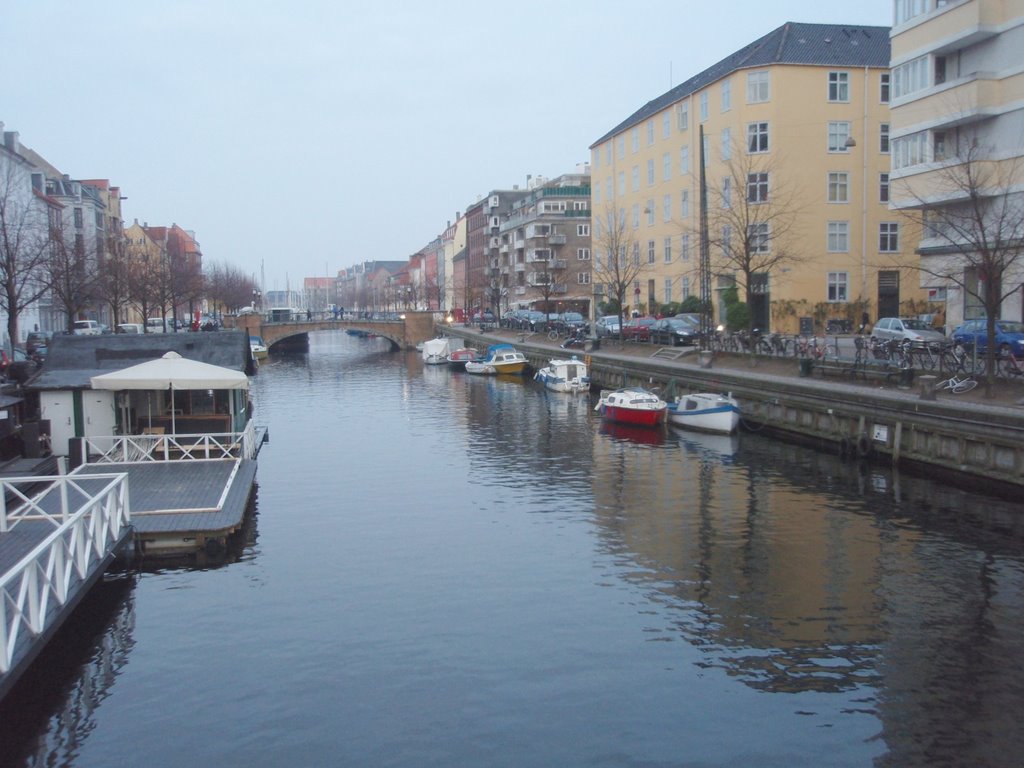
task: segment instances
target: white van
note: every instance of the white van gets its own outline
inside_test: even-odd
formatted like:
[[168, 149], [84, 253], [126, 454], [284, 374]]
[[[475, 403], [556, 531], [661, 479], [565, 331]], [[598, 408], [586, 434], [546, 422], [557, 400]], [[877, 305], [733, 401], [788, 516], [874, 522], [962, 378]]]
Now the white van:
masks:
[[143, 325], [138, 323], [123, 323], [116, 326], [115, 332], [119, 334], [142, 334], [144, 330]]
[[146, 333], [156, 333], [173, 332], [173, 319], [165, 319], [158, 317], [152, 317], [147, 319], [146, 324]]
[[93, 320], [79, 320], [74, 322], [73, 327], [73, 335], [101, 335], [102, 331], [99, 324]]

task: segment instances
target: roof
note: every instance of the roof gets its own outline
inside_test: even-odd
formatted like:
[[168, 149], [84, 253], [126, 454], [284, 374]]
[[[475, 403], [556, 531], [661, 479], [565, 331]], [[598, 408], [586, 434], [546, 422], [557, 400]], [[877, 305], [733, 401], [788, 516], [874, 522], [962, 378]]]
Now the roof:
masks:
[[170, 350], [186, 358], [246, 373], [253, 373], [251, 353], [247, 334], [238, 330], [213, 332], [194, 332], [151, 334], [106, 334], [98, 336], [77, 336], [65, 334], [55, 334], [48, 345], [47, 359], [39, 372], [25, 383], [25, 388], [32, 390], [57, 390], [90, 388], [90, 378], [163, 357]]
[[678, 101], [738, 70], [778, 64], [819, 66], [888, 67], [890, 58], [890, 27], [788, 22], [737, 51], [643, 106], [629, 117], [593, 143], [591, 148], [658, 113]]

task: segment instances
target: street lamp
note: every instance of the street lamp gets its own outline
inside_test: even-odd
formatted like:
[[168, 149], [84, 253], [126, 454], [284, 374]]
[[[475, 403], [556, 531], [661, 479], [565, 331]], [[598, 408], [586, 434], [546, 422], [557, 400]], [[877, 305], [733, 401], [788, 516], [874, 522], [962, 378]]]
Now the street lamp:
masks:
[[258, 289], [254, 288], [252, 292], [252, 298], [253, 296], [252, 305], [255, 311], [260, 305], [262, 294]]

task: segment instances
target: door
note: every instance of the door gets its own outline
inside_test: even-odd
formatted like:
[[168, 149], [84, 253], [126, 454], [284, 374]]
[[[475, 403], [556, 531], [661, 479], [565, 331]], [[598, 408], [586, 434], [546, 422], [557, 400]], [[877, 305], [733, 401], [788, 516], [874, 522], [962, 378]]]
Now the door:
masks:
[[116, 430], [116, 416], [114, 402], [114, 391], [97, 391], [85, 390], [82, 399], [85, 435], [98, 450], [107, 451], [112, 447], [112, 438]]
[[877, 304], [878, 308], [876, 320], [883, 317], [897, 317], [901, 314], [899, 309], [900, 297], [900, 275], [898, 271], [878, 271], [878, 299]]
[[69, 456], [69, 440], [75, 436], [73, 392], [69, 391], [51, 391], [41, 393], [40, 399], [41, 413], [41, 418], [50, 422], [51, 438], [51, 450], [56, 455]]
[[752, 324], [751, 328], [759, 329], [764, 333], [768, 333], [770, 326], [770, 319], [769, 315], [770, 299], [768, 273], [751, 273], [751, 292], [749, 310]]

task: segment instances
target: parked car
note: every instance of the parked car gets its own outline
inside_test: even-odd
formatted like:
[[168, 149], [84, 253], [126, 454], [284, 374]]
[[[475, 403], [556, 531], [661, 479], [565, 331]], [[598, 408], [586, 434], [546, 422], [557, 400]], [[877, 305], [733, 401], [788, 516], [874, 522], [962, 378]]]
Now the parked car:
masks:
[[142, 334], [144, 331], [144, 326], [139, 323], [122, 323], [116, 326], [116, 333], [121, 334]]
[[26, 351], [31, 357], [39, 347], [48, 347], [52, 333], [48, 331], [34, 331], [28, 333], [26, 339]]
[[699, 313], [681, 313], [674, 316], [677, 319], [682, 319], [699, 329], [701, 321], [701, 317]]
[[887, 317], [878, 319], [871, 331], [871, 338], [885, 341], [892, 340], [908, 340], [915, 346], [924, 346], [932, 342], [942, 342], [946, 339], [941, 333], [931, 328], [924, 322], [916, 318], [907, 318]]
[[619, 318], [615, 315], [607, 315], [600, 318], [596, 321], [596, 326], [597, 336], [600, 338], [613, 337], [618, 336], [620, 328], [619, 325]]
[[[998, 354], [1002, 355], [1011, 350], [1016, 357], [1024, 356], [1024, 323], [1016, 321], [995, 320], [995, 344]], [[958, 343], [975, 346], [979, 355], [987, 352], [987, 318], [976, 318], [965, 322], [954, 330], [951, 338]]]
[[651, 342], [658, 344], [668, 344], [672, 346], [695, 345], [699, 336], [699, 329], [688, 321], [677, 316], [656, 321], [650, 328]]
[[73, 335], [101, 335], [102, 331], [100, 324], [93, 320], [79, 320], [74, 322], [73, 327]]
[[623, 339], [631, 341], [646, 342], [650, 340], [650, 329], [658, 320], [653, 317], [648, 316], [633, 318], [623, 324], [621, 335]]
[[38, 370], [40, 363], [33, 357], [28, 354], [25, 350], [18, 348], [13, 348], [13, 355], [4, 367], [3, 373], [9, 379], [23, 384], [28, 378]]
[[563, 312], [555, 322], [556, 329], [562, 333], [571, 333], [580, 329], [587, 329], [588, 323], [581, 313], [575, 312]]

